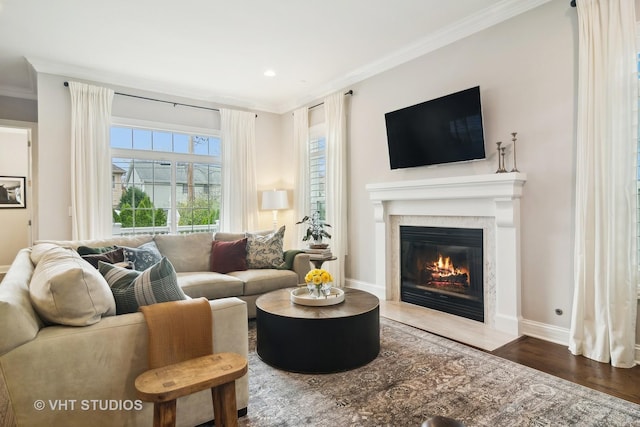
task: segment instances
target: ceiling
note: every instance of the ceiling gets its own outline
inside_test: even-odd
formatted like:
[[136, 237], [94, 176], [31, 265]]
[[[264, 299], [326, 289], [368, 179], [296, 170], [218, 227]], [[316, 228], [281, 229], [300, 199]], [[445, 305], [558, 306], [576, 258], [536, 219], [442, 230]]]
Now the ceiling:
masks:
[[[550, 0], [264, 0], [0, 0], [0, 95], [36, 99], [36, 71], [253, 109], [282, 113], [312, 101], [540, 5]], [[265, 70], [274, 70], [274, 77], [264, 76]]]

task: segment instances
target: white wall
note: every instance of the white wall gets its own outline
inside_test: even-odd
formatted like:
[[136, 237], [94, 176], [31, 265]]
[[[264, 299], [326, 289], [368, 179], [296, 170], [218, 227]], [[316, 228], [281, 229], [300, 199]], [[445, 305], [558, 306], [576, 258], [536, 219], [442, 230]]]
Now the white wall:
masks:
[[[511, 132], [518, 132], [518, 169], [528, 175], [522, 202], [522, 272], [523, 278], [522, 315], [527, 320], [569, 329], [573, 289], [572, 260], [576, 89], [577, 15], [567, 2], [554, 1], [403, 65], [344, 89], [353, 89], [349, 111], [349, 251], [345, 272], [351, 284], [368, 286], [375, 283], [375, 272], [371, 262], [374, 258], [374, 227], [373, 208], [364, 186], [370, 183], [492, 173], [498, 168], [494, 142], [511, 143]], [[389, 168], [384, 113], [471, 87], [480, 85], [488, 160], [473, 163], [395, 170]], [[282, 116], [283, 127], [292, 126], [290, 114]], [[556, 307], [564, 311], [561, 317], [554, 313]], [[512, 168], [512, 160], [508, 155], [507, 166]]]

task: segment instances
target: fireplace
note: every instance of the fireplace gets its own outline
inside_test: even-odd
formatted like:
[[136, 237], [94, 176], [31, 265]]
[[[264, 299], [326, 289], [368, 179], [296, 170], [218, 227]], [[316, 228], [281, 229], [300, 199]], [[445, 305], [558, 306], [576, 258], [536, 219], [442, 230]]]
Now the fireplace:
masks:
[[504, 173], [453, 177], [447, 177], [368, 184], [366, 187], [374, 207], [375, 235], [375, 284], [371, 287], [379, 291], [382, 297], [388, 301], [401, 302], [400, 226], [406, 226], [481, 229], [483, 234], [482, 257], [482, 276], [484, 315], [484, 325], [489, 329], [494, 329], [514, 335], [520, 335], [521, 308], [520, 247], [520, 200], [527, 175], [520, 173]]
[[483, 262], [483, 229], [440, 227], [400, 226], [400, 300], [406, 302], [479, 321], [484, 323]]

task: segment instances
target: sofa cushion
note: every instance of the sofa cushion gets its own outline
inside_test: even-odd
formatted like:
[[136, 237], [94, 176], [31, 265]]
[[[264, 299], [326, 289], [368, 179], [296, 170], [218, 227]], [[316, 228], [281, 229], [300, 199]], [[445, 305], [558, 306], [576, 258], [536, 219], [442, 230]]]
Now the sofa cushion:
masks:
[[212, 233], [204, 232], [202, 233], [195, 233], [175, 235], [157, 235], [154, 239], [162, 255], [167, 257], [174, 267], [177, 272], [210, 271], [210, 263], [211, 245], [213, 238]]
[[125, 257], [124, 248], [119, 248], [114, 250], [106, 252], [81, 255], [81, 257], [95, 268], [98, 269], [98, 262], [101, 261], [106, 263], [113, 264], [125, 263]]
[[155, 242], [151, 241], [143, 244], [137, 247], [131, 247], [121, 246], [124, 250], [125, 260], [130, 262], [133, 264], [133, 268], [138, 271], [143, 271], [158, 263], [161, 260], [162, 256]]
[[245, 271], [231, 272], [228, 275], [241, 280], [244, 282], [244, 296], [261, 294], [275, 290], [290, 287], [296, 287], [298, 284], [298, 276], [295, 272], [288, 270], [262, 269], [250, 269]]
[[35, 312], [31, 302], [28, 286], [34, 267], [30, 259], [31, 249], [23, 249], [19, 251], [0, 285], [0, 325], [10, 325], [10, 327], [4, 327], [0, 337], [0, 355], [5, 353], [35, 338], [43, 324]]
[[228, 241], [212, 241], [211, 256], [211, 271], [225, 274], [232, 271], [241, 271], [247, 269], [246, 251], [247, 237], [239, 240], [227, 242]]
[[251, 269], [274, 268], [280, 266], [283, 262], [283, 242], [285, 226], [282, 226], [279, 230], [271, 234], [263, 235], [256, 233], [247, 233], [247, 268]]
[[[242, 239], [246, 237], [247, 237], [247, 233], [241, 232], [243, 233], [221, 232], [216, 232], [214, 236], [214, 240], [219, 241], [233, 241]], [[263, 233], [266, 234], [270, 234], [268, 233]]]
[[104, 316], [114, 315], [116, 311], [115, 301], [107, 283], [97, 270], [83, 260], [75, 250], [61, 247], [52, 247], [43, 254], [35, 268], [29, 287], [31, 300], [35, 309], [43, 320], [53, 323], [74, 326], [85, 326], [98, 322]]
[[237, 278], [224, 274], [213, 272], [177, 272], [178, 283], [186, 295], [193, 298], [205, 297], [209, 300], [233, 296], [242, 296], [244, 291], [244, 282]]
[[136, 312], [140, 306], [148, 305], [156, 303], [188, 299], [178, 284], [175, 270], [170, 262], [165, 256], [160, 261], [144, 271], [131, 270], [99, 261], [99, 270], [106, 280], [114, 296], [117, 310], [117, 314], [123, 314]]

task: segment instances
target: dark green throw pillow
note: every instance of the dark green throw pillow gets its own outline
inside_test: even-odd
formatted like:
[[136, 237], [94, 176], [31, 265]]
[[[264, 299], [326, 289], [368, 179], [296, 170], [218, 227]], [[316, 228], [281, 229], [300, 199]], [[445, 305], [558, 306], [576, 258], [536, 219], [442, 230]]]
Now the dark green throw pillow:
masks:
[[107, 252], [94, 254], [90, 254], [82, 255], [81, 258], [90, 263], [94, 268], [98, 269], [98, 262], [101, 261], [106, 263], [113, 264], [124, 263], [125, 261], [124, 249], [120, 248], [115, 250]]
[[114, 246], [94, 247], [82, 246], [77, 247], [77, 251], [81, 256], [86, 255], [100, 254], [112, 251], [118, 248]]
[[177, 277], [174, 268], [165, 256], [158, 263], [143, 271], [130, 270], [99, 261], [99, 272], [103, 275], [110, 287], [116, 301], [116, 315], [136, 312], [140, 306], [150, 305], [156, 303], [188, 299], [177, 283]]

